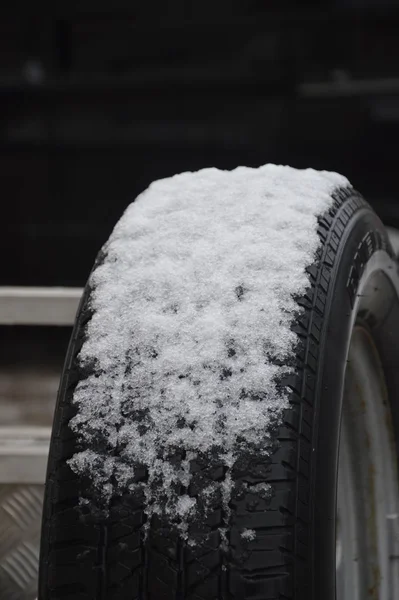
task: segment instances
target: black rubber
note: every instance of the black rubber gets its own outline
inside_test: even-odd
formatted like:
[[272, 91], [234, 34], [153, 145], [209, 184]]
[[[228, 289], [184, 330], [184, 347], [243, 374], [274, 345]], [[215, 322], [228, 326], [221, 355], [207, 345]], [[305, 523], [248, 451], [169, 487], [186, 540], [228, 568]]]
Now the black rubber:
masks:
[[[144, 515], [140, 498], [127, 495], [113, 499], [108, 516], [79, 506], [79, 497], [93, 495], [89, 483], [72, 472], [65, 462], [82, 446], [67, 424], [76, 412], [71, 402], [76, 383], [87, 376], [78, 364], [77, 356], [85, 338], [85, 326], [90, 318], [90, 286], [86, 288], [71, 340], [58, 398], [51, 445], [44, 507], [39, 590], [39, 600], [316, 600], [335, 600], [335, 506], [341, 401], [347, 352], [355, 313], [358, 286], [372, 257], [377, 253], [383, 258], [380, 269], [388, 281], [398, 276], [397, 267], [383, 226], [370, 207], [356, 192], [349, 188], [335, 192], [333, 206], [319, 222], [320, 247], [314, 264], [308, 269], [311, 285], [305, 295], [297, 300], [303, 310], [292, 327], [299, 337], [294, 374], [279, 384], [290, 388], [290, 408], [285, 412], [283, 425], [275, 428], [273, 454], [267, 462], [244, 455], [232, 471], [236, 486], [230, 506], [231, 512], [227, 548], [223, 545], [219, 531], [223, 523], [223, 505], [218, 497], [204, 523], [192, 527], [199, 544], [192, 548], [181, 542], [167, 524], [154, 519], [146, 543], [143, 534]], [[381, 355], [391, 399], [397, 441], [399, 437], [399, 405], [395, 396], [399, 387], [399, 369], [392, 369], [392, 351], [399, 343], [399, 310], [396, 292], [391, 302], [377, 316], [372, 312], [378, 301], [363, 309], [362, 318], [372, 333]], [[192, 466], [192, 482], [188, 492], [193, 496], [212, 481], [221, 480], [225, 474], [221, 463], [196, 461]], [[272, 493], [266, 496], [257, 492], [255, 487], [260, 481], [272, 484]], [[244, 540], [240, 534], [245, 527], [257, 531], [255, 540]], [[104, 259], [101, 253], [96, 264]]]

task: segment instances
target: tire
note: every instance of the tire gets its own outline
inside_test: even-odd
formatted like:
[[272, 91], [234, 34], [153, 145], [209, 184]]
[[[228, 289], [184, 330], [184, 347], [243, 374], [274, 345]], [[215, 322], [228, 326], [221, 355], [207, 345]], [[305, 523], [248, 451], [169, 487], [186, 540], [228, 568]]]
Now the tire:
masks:
[[[66, 463], [82, 444], [68, 424], [77, 411], [71, 400], [76, 385], [90, 373], [90, 367], [83, 368], [76, 359], [85, 339], [85, 327], [91, 317], [90, 284], [86, 287], [72, 335], [58, 397], [50, 453], [44, 507], [39, 589], [39, 600], [272, 600], [334, 600], [336, 581], [336, 494], [341, 412], [347, 358], [354, 324], [360, 320], [371, 336], [379, 354], [391, 403], [390, 416], [396, 442], [396, 460], [399, 450], [399, 371], [395, 348], [399, 348], [399, 296], [398, 269], [383, 225], [368, 204], [351, 188], [335, 191], [333, 206], [318, 222], [320, 244], [315, 263], [307, 269], [311, 284], [306, 294], [296, 300], [303, 309], [292, 326], [299, 338], [293, 373], [280, 383], [289, 390], [289, 408], [285, 411], [283, 423], [274, 430], [274, 449], [269, 461], [248, 461], [244, 455], [232, 474], [235, 482], [245, 481], [254, 488], [234, 495], [230, 506], [229, 545], [225, 548], [219, 530], [224, 506], [215, 504], [201, 533], [205, 542], [191, 549], [160, 519], [154, 518], [146, 541], [143, 536], [144, 506], [128, 493], [113, 499], [107, 514], [80, 506], [78, 498], [93, 495], [89, 481], [75, 474]], [[221, 478], [221, 465], [195, 464], [193, 482], [215, 481]], [[245, 539], [239, 534], [245, 528], [256, 531], [256, 539]], [[273, 492], [266, 496], [259, 491], [259, 483], [271, 484]], [[95, 264], [101, 264], [104, 256], [101, 252]]]

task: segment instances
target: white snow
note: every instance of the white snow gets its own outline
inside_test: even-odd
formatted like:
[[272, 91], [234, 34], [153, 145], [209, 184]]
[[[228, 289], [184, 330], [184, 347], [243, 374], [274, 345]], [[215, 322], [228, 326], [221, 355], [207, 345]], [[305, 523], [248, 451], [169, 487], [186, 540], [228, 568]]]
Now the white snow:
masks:
[[256, 531], [252, 529], [243, 529], [243, 531], [241, 533], [241, 537], [246, 540], [249, 541], [251, 541], [255, 539], [256, 537]]
[[257, 484], [249, 486], [245, 482], [243, 487], [246, 491], [250, 493], [257, 494], [259, 497], [264, 499], [269, 498], [272, 490], [272, 486], [270, 484], [263, 482]]
[[[80, 435], [87, 450], [75, 455], [69, 464], [77, 473], [88, 474], [105, 500], [127, 489], [144, 489], [147, 514], [160, 513], [172, 520], [187, 521], [195, 512], [196, 499], [186, 494], [191, 479], [190, 464], [197, 455], [217, 454], [226, 467], [225, 481], [220, 484], [223, 504], [227, 509], [233, 486], [231, 474], [238, 453], [251, 444], [266, 449], [269, 424], [279, 418], [288, 401], [275, 384], [290, 369], [285, 365], [293, 353], [298, 337], [289, 329], [299, 309], [293, 296], [304, 293], [309, 283], [305, 268], [312, 263], [319, 243], [316, 218], [331, 206], [333, 190], [350, 185], [344, 177], [334, 173], [300, 170], [268, 164], [258, 169], [241, 167], [229, 172], [212, 168], [156, 181], [130, 205], [115, 228], [105, 248], [106, 258], [91, 274], [93, 316], [80, 355], [81, 364], [95, 364], [95, 373], [79, 383], [73, 396], [79, 410], [70, 425]], [[135, 484], [133, 480], [144, 466], [149, 479]], [[170, 462], [169, 455], [183, 452], [180, 461]], [[98, 451], [99, 439], [104, 448]]]

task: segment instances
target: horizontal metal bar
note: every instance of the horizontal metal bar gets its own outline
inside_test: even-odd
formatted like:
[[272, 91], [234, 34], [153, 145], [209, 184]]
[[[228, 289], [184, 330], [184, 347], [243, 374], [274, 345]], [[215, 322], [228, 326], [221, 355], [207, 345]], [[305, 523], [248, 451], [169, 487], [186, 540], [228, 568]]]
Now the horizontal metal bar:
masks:
[[0, 484], [41, 484], [45, 482], [48, 455], [51, 433], [51, 427], [0, 427]]
[[82, 288], [68, 288], [22, 287], [0, 287], [0, 325], [56, 325], [60, 326], [71, 325], [74, 323], [76, 313], [82, 293]]
[[397, 94], [399, 91], [399, 77], [393, 77], [391, 78], [353, 80], [349, 78], [337, 81], [315, 82], [311, 83], [307, 82], [300, 84], [298, 89], [300, 96], [311, 98], [360, 96], [364, 95]]

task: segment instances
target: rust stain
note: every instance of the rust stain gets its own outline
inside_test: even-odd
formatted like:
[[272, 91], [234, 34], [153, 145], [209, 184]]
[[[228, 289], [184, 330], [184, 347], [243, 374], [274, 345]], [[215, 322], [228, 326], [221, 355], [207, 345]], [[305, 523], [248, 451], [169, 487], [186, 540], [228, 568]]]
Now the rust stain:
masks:
[[373, 575], [373, 579], [374, 581], [373, 585], [368, 588], [368, 596], [373, 600], [378, 600], [379, 596], [379, 589], [381, 578], [380, 572], [378, 567], [373, 567], [372, 571]]

